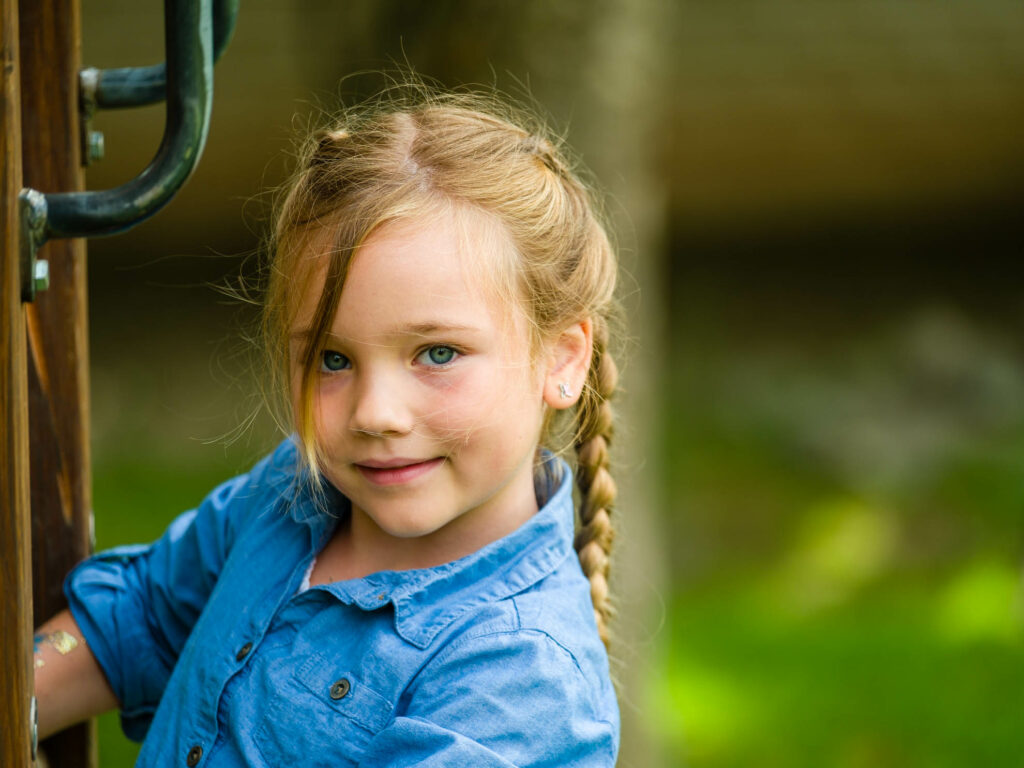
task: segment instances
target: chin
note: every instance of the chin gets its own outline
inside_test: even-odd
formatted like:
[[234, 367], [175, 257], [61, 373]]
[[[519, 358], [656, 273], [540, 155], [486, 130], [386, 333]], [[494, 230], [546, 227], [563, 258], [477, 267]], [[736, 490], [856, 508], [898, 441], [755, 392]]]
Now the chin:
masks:
[[420, 514], [410, 515], [393, 515], [368, 513], [376, 525], [384, 532], [390, 536], [403, 539], [413, 539], [431, 534], [441, 529], [450, 520], [440, 521], [425, 519], [421, 510]]

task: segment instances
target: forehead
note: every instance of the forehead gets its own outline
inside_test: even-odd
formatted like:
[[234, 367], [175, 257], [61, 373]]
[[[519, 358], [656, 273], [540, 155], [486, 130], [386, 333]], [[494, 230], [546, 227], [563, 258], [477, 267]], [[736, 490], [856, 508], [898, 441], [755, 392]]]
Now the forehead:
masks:
[[[358, 248], [349, 263], [331, 333], [357, 340], [372, 340], [413, 328], [469, 326], [485, 330], [504, 328], [513, 314], [496, 289], [495, 272], [502, 270], [505, 236], [498, 226], [479, 216], [461, 217], [445, 214], [430, 219], [400, 220], [377, 227]], [[328, 234], [309, 250], [315, 262], [310, 282], [297, 310], [295, 323], [299, 328], [312, 326], [327, 270], [330, 243]]]

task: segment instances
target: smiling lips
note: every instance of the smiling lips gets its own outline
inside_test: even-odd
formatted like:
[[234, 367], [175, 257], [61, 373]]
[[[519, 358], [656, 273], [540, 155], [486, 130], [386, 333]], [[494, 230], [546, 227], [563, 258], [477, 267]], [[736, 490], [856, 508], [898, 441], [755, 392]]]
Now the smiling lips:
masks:
[[382, 462], [355, 463], [355, 466], [364, 478], [377, 485], [395, 485], [409, 482], [425, 474], [443, 462], [443, 456], [423, 461], [417, 461], [406, 459], [398, 459]]

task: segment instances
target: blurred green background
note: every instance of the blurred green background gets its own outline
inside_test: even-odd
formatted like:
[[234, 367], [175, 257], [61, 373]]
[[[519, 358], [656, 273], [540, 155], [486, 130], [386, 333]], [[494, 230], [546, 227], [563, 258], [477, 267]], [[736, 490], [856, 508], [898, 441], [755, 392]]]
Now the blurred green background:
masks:
[[[151, 539], [225, 477], [245, 469], [276, 440], [265, 418], [236, 433], [257, 406], [257, 365], [244, 339], [253, 315], [210, 286], [252, 272], [267, 216], [267, 192], [284, 177], [292, 135], [320, 110], [378, 89], [381, 69], [408, 66], [450, 86], [480, 82], [536, 101], [606, 188], [627, 274], [623, 291], [632, 324], [621, 402], [619, 556], [614, 572], [620, 614], [614, 664], [622, 689], [624, 766], [903, 768], [1024, 765], [1024, 607], [1021, 574], [1024, 515], [1024, 5], [1011, 0], [703, 0], [484, 1], [243, 0], [235, 38], [217, 68], [212, 129], [199, 170], [170, 208], [129, 234], [89, 243], [94, 483], [97, 547]], [[103, 67], [144, 65], [161, 58], [161, 4], [134, 0], [92, 0], [83, 6], [83, 64]], [[87, 171], [90, 188], [110, 187], [133, 176], [154, 153], [162, 128], [162, 107], [99, 114], [108, 156]], [[101, 719], [101, 766], [130, 765], [136, 752], [111, 715]]]

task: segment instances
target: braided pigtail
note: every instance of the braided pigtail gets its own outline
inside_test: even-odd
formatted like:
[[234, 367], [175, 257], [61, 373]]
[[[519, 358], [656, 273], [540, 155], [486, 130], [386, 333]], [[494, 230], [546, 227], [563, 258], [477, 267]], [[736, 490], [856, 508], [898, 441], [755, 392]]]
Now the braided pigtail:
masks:
[[578, 460], [577, 481], [581, 499], [579, 508], [580, 526], [575, 539], [575, 547], [584, 573], [589, 580], [597, 625], [602, 641], [609, 646], [608, 626], [613, 612], [610, 602], [608, 578], [614, 531], [611, 515], [618, 490], [610, 472], [609, 449], [613, 431], [613, 414], [610, 401], [617, 385], [618, 371], [607, 349], [607, 329], [602, 322], [599, 328], [595, 324], [594, 355], [578, 414], [579, 427], [576, 446]]

